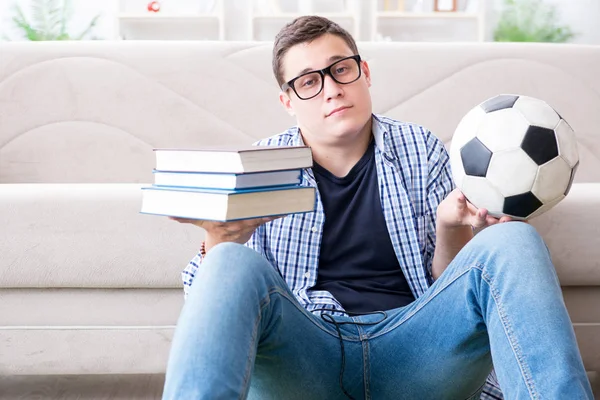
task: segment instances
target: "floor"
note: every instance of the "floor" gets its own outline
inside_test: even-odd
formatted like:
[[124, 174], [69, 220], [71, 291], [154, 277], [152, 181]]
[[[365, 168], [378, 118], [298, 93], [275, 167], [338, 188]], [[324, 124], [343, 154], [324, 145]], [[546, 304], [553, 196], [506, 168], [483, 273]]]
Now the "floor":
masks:
[[[0, 376], [0, 400], [116, 400], [149, 400], [160, 399], [165, 375], [82, 375], [80, 376]], [[596, 387], [595, 391], [597, 400], [600, 400], [600, 387]]]
[[107, 400], [152, 400], [161, 398], [164, 379], [164, 375], [91, 375], [69, 376], [0, 376], [0, 400]]

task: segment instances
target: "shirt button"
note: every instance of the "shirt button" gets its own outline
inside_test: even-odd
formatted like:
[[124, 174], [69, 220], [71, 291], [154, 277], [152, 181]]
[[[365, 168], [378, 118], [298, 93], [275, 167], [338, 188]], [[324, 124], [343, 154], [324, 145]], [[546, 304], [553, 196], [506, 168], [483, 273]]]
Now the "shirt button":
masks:
[[310, 278], [310, 272], [306, 272], [304, 275], [305, 278]]
[[315, 226], [312, 227], [312, 232], [316, 232], [315, 233], [317, 232], [317, 227]]

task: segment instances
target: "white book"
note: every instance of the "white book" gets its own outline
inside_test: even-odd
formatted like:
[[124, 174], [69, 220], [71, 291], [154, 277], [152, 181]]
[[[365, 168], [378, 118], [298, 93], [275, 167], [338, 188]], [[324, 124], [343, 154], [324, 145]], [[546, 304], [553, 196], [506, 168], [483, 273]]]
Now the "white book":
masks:
[[176, 172], [206, 172], [229, 173], [245, 173], [281, 170], [300, 169], [312, 167], [312, 152], [308, 146], [253, 146], [244, 148], [236, 147], [220, 147], [196, 149], [154, 149], [156, 158], [156, 170]]
[[154, 184], [158, 186], [167, 186], [218, 189], [242, 189], [266, 187], [290, 185], [296, 185], [301, 184], [302, 170], [291, 170], [275, 171], [241, 174], [219, 173], [198, 173], [176, 172], [162, 171], [154, 170]]
[[174, 188], [153, 186], [142, 189], [142, 200], [141, 213], [195, 219], [221, 221], [226, 221], [315, 211], [316, 192], [314, 187], [284, 186], [267, 190], [217, 190]]

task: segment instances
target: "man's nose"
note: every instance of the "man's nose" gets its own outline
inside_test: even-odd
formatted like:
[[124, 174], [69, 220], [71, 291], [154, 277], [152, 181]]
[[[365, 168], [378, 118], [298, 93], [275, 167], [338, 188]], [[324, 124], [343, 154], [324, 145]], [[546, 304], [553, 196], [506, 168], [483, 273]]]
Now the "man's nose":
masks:
[[333, 98], [338, 97], [343, 95], [343, 91], [340, 84], [334, 80], [331, 76], [325, 75], [323, 84], [324, 84], [323, 90], [326, 99], [328, 100]]

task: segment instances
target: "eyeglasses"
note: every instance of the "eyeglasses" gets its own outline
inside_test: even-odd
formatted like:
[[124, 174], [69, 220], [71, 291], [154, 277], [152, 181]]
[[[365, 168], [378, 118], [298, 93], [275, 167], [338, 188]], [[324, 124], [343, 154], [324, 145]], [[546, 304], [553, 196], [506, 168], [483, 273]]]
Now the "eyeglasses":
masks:
[[329, 75], [334, 81], [340, 84], [348, 84], [354, 82], [360, 78], [361, 74], [361, 70], [360, 65], [361, 59], [360, 55], [353, 55], [339, 60], [327, 67], [320, 70], [310, 71], [296, 77], [282, 85], [280, 90], [285, 91], [291, 87], [299, 99], [306, 100], [313, 98], [320, 94], [324, 86], [325, 75]]

